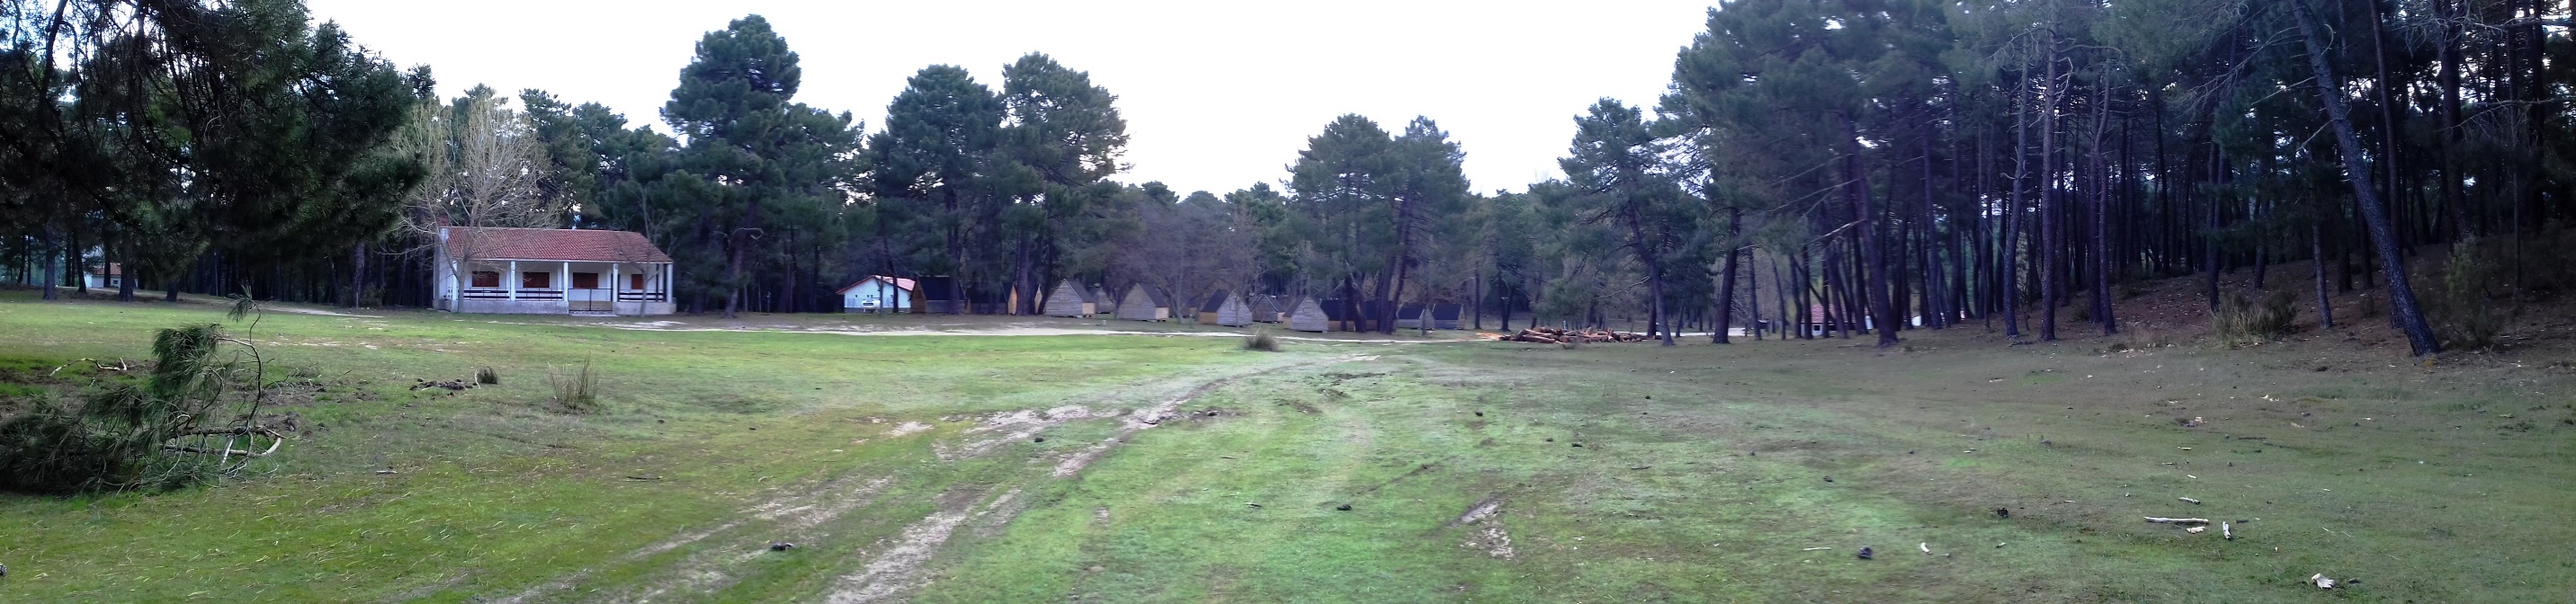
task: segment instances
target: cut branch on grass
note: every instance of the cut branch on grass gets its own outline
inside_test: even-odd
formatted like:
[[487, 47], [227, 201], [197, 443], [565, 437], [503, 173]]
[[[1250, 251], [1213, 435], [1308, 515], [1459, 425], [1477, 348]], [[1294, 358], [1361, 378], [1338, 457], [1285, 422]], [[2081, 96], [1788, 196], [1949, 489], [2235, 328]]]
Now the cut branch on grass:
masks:
[[[273, 455], [285, 441], [280, 434], [256, 423], [270, 385], [265, 374], [269, 364], [252, 338], [229, 336], [221, 325], [208, 323], [159, 330], [152, 345], [155, 359], [150, 375], [140, 384], [98, 383], [99, 387], [76, 402], [43, 401], [27, 412], [0, 422], [0, 490], [45, 493], [75, 493], [182, 487], [237, 473], [255, 460]], [[252, 317], [252, 329], [257, 326], [258, 305], [243, 299], [232, 306], [232, 319]], [[264, 451], [252, 450], [264, 436], [270, 443]], [[249, 448], [233, 448], [245, 438]]]

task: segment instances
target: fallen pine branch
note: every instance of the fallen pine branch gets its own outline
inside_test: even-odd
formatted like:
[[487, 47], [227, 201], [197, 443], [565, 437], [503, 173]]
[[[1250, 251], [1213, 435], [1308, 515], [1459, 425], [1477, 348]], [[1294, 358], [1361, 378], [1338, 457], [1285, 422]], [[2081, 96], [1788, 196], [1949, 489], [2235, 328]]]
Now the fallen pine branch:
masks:
[[192, 446], [174, 445], [164, 445], [164, 451], [197, 454], [220, 455], [239, 455], [247, 457], [262, 457], [274, 452], [277, 446], [273, 445], [267, 452], [256, 452], [245, 450], [232, 449], [228, 447], [215, 449], [206, 449]]

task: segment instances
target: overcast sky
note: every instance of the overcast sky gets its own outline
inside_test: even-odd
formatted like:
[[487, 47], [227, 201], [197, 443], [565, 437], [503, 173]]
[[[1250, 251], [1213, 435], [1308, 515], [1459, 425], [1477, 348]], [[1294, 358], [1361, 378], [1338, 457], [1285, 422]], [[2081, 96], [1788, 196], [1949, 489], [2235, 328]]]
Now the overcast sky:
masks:
[[763, 14], [801, 57], [803, 80], [797, 101], [852, 114], [873, 132], [907, 77], [928, 64], [959, 64], [997, 90], [1002, 66], [1031, 51], [1046, 52], [1116, 94], [1131, 135], [1122, 182], [1163, 181], [1177, 190], [1222, 192], [1280, 179], [1307, 139], [1338, 114], [1359, 113], [1396, 132], [1416, 114], [1433, 118], [1465, 148], [1465, 172], [1478, 190], [1516, 189], [1559, 174], [1554, 162], [1568, 148], [1573, 116], [1604, 96], [1650, 107], [1668, 81], [1675, 53], [1703, 28], [1707, 1], [1594, 0], [1587, 2], [1182, 2], [754, 2], [307, 0], [316, 20], [336, 20], [359, 42], [400, 66], [431, 65], [446, 98], [480, 82], [508, 92], [540, 87], [571, 103], [599, 102], [664, 132], [658, 113], [700, 36], [746, 14]]

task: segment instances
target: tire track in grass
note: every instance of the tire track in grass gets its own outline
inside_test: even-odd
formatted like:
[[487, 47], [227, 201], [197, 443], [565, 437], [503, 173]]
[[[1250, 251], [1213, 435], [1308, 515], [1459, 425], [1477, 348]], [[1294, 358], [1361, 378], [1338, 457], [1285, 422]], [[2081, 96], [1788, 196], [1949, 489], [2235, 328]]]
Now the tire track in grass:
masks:
[[[1007, 509], [1006, 515], [1016, 515], [1023, 507], [1007, 507], [1020, 491], [1016, 487], [984, 504], [981, 512], [972, 511], [990, 489], [944, 493], [937, 511], [905, 527], [891, 544], [855, 572], [840, 577], [824, 601], [830, 604], [862, 604], [883, 601], [917, 590], [930, 582], [923, 575], [940, 547], [944, 546], [959, 525], [970, 519]], [[1376, 355], [1348, 355], [1336, 357], [1248, 369], [1204, 382], [1152, 406], [1122, 415], [1122, 423], [1112, 436], [1060, 460], [1049, 475], [1058, 478], [1072, 477], [1137, 432], [1155, 427], [1171, 416], [1178, 408], [1209, 393], [1255, 375], [1351, 361], [1375, 360]], [[992, 521], [995, 525], [1006, 524], [1012, 519], [1007, 516]]]

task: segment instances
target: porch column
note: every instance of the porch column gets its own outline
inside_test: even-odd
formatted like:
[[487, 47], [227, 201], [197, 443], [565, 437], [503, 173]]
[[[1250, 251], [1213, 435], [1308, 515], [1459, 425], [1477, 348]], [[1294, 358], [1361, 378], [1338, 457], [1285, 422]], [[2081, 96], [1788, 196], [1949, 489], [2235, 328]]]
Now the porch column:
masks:
[[508, 266], [508, 272], [503, 275], [503, 280], [509, 289], [509, 299], [515, 302], [518, 298], [518, 291], [522, 276], [516, 260], [510, 260]]
[[613, 315], [619, 314], [618, 309], [619, 298], [622, 291], [622, 284], [618, 279], [622, 263], [611, 263], [611, 270], [609, 271], [607, 288], [610, 293], [611, 311]]

